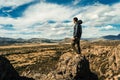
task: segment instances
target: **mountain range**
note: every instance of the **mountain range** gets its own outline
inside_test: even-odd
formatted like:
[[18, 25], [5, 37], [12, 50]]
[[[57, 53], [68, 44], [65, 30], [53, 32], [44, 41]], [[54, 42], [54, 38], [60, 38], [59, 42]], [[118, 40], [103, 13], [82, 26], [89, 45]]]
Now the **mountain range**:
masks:
[[104, 39], [111, 40], [120, 40], [120, 34], [116, 35], [113, 35], [103, 36]]
[[[14, 44], [27, 43], [50, 43], [63, 42], [69, 42], [70, 40], [70, 38], [60, 39], [59, 40], [55, 39], [51, 39], [41, 38], [37, 38], [25, 39], [19, 38], [17, 39], [4, 37], [0, 37], [0, 45], [9, 45]], [[120, 40], [120, 34], [116, 35], [109, 35], [98, 38], [84, 38], [81, 40], [91, 40], [89, 41], [96, 40]]]

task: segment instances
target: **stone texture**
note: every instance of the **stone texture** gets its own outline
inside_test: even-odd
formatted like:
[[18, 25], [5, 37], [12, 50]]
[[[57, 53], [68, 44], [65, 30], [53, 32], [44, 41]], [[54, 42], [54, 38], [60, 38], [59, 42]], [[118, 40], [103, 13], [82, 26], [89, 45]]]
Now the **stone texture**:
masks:
[[96, 75], [90, 71], [89, 61], [87, 60], [85, 56], [76, 54], [68, 53], [64, 53], [66, 54], [63, 54], [60, 58], [58, 63], [57, 66], [56, 70], [53, 71], [49, 73], [45, 79], [46, 80], [98, 80], [98, 79], [97, 75]]
[[32, 78], [28, 78], [23, 76], [19, 76], [18, 72], [16, 71], [12, 65], [11, 63], [10, 65], [10, 61], [6, 58], [2, 56], [0, 56], [0, 80], [35, 80]]

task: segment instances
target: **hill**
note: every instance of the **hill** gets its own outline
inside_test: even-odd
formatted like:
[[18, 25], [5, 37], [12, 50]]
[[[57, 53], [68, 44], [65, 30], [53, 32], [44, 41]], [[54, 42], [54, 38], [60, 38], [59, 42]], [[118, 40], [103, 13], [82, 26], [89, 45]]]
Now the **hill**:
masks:
[[104, 36], [102, 38], [109, 40], [120, 40], [120, 34], [116, 35], [112, 35]]
[[19, 44], [30, 43], [54, 43], [59, 41], [61, 40], [50, 39], [42, 38], [38, 38], [24, 39], [20, 38], [16, 39], [12, 38], [0, 37], [0, 44], [1, 46], [4, 45]]
[[[42, 38], [38, 38], [24, 39], [20, 38], [16, 39], [12, 38], [0, 37], [0, 45], [5, 45], [18, 44], [31, 43], [70, 43], [71, 42], [71, 38], [57, 39], [50, 39]], [[104, 40], [102, 41], [107, 40], [120, 40], [120, 34], [116, 35], [109, 35], [98, 38], [83, 38], [80, 40], [93, 41], [97, 41]]]

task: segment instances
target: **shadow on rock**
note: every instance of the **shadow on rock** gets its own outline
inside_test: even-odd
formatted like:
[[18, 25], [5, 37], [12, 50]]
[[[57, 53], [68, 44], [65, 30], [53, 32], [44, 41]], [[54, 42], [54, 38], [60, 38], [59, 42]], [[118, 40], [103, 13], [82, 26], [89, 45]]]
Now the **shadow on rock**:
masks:
[[76, 70], [77, 70], [76, 73], [75, 78], [74, 76], [74, 80], [98, 80], [98, 78], [96, 74], [95, 74], [90, 71], [89, 61], [87, 60], [85, 56], [79, 56], [81, 57], [79, 62], [78, 62]]
[[35, 80], [32, 78], [28, 78], [23, 76], [19, 76], [18, 72], [16, 71], [12, 65], [11, 63], [10, 65], [10, 61], [6, 58], [2, 56], [0, 56], [0, 80]]
[[[49, 73], [45, 79], [46, 80], [98, 80], [98, 76], [96, 74], [92, 73], [90, 69], [89, 62], [86, 58], [86, 57], [82, 55], [78, 55], [69, 53], [66, 53], [61, 56], [57, 65], [57, 69], [54, 71]], [[43, 78], [42, 80], [44, 80]]]

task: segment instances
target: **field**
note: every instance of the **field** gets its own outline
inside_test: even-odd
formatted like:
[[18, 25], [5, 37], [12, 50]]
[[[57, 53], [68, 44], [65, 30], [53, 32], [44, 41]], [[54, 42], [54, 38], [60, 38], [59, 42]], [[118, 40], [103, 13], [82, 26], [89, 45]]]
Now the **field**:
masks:
[[[22, 44], [14, 45], [4, 46], [0, 46], [0, 54], [8, 58], [18, 72], [22, 75], [35, 78], [37, 80], [39, 80], [51, 71], [55, 69], [56, 68], [55, 64], [56, 65], [58, 61], [60, 56], [65, 53], [69, 52], [70, 53], [74, 53], [71, 48], [71, 47], [70, 43], [67, 44], [63, 43], [50, 43], [52, 44], [45, 43], [37, 44], [31, 43], [33, 44]], [[99, 77], [100, 80], [103, 80], [111, 77], [120, 75], [119, 71], [117, 70], [116, 74], [114, 71], [115, 71], [113, 63], [115, 63], [118, 65], [116, 68], [116, 70], [119, 66], [120, 63], [116, 63], [116, 59], [114, 59], [112, 63], [110, 63], [111, 61], [112, 56], [115, 56], [116, 53], [114, 52], [120, 53], [119, 47], [117, 46], [120, 46], [120, 41], [96, 41], [92, 42], [86, 41], [81, 41], [81, 45], [82, 53], [83, 54], [88, 58], [90, 62], [91, 70], [95, 72]], [[111, 68], [113, 72], [109, 72]], [[119, 62], [118, 58], [117, 59]]]

